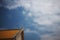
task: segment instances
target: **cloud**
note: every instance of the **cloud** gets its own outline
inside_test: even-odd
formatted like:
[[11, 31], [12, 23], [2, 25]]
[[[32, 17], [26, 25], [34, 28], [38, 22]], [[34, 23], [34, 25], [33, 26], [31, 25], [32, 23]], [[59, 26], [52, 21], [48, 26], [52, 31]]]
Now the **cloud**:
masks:
[[[56, 33], [58, 31], [60, 30], [60, 27], [59, 27], [60, 25], [57, 25], [60, 24], [58, 22], [60, 22], [60, 18], [59, 19], [60, 15], [57, 15], [59, 13], [60, 14], [59, 10], [60, 10], [60, 3], [59, 3], [60, 1], [59, 0], [30, 0], [31, 1], [31, 3], [28, 2], [28, 1], [26, 3], [30, 5], [28, 8], [27, 6], [24, 6], [25, 10], [27, 10], [25, 11], [26, 12], [26, 11], [30, 11], [28, 13], [26, 13], [26, 18], [31, 18], [31, 19], [34, 19], [32, 20], [34, 23], [36, 23], [35, 26], [38, 32], [39, 31], [41, 33], [42, 30], [42, 33], [45, 33], [47, 30], [48, 32], [53, 32], [53, 33], [51, 33], [51, 35], [50, 34], [47, 34], [47, 33], [43, 35], [40, 36], [43, 38], [41, 40], [59, 40], [60, 38], [59, 38], [60, 36], [58, 37], [57, 35], [58, 35], [58, 33]], [[45, 27], [38, 26], [38, 25], [45, 25]], [[56, 36], [54, 36], [53, 37], [51, 36], [52, 34], [55, 34]], [[37, 24], [37, 26], [36, 25]], [[24, 3], [25, 4], [25, 3]], [[56, 33], [56, 34], [55, 33]], [[60, 35], [60, 34], [59, 34]], [[43, 37], [42, 37], [43, 36]]]
[[0, 0], [0, 2], [1, 6], [9, 9], [13, 9], [21, 6], [20, 4], [20, 0]]
[[40, 32], [39, 34], [36, 30], [32, 30], [28, 28], [29, 29], [26, 29], [24, 33], [25, 33], [25, 40], [40, 40]]
[[26, 28], [25, 33], [33, 33], [39, 35], [41, 35], [35, 30], [27, 29]]
[[58, 33], [56, 35], [56, 33], [52, 35], [46, 34], [41, 36], [41, 40], [60, 40], [60, 32]]
[[[23, 11], [23, 15], [25, 15], [25, 18], [28, 20], [30, 17], [34, 23], [33, 24], [35, 24], [35, 27], [40, 32], [40, 31], [47, 31], [48, 30], [50, 33], [51, 31], [53, 32], [56, 33], [56, 36], [51, 37], [50, 35], [47, 34], [46, 35], [42, 35], [42, 38], [44, 38], [41, 40], [46, 39], [46, 40], [58, 40], [59, 38], [57, 38], [58, 37], [57, 35], [58, 35], [58, 32], [57, 31], [60, 31], [60, 25], [59, 24], [60, 24], [60, 15], [59, 14], [60, 14], [60, 0], [3, 0], [1, 1], [0, 6], [2, 6], [9, 9], [12, 10], [12, 9], [18, 8], [18, 7], [23, 7], [25, 9], [25, 11]], [[34, 32], [35, 33], [35, 31], [32, 31], [28, 29], [25, 32]], [[42, 27], [37, 25], [44, 25], [45, 27]], [[57, 39], [55, 39], [56, 37]], [[47, 36], [45, 37], [45, 36]], [[59, 34], [60, 35], [60, 34]], [[60, 37], [60, 36], [59, 36]]]
[[41, 36], [41, 40], [53, 40], [53, 38], [49, 35], [46, 34]]

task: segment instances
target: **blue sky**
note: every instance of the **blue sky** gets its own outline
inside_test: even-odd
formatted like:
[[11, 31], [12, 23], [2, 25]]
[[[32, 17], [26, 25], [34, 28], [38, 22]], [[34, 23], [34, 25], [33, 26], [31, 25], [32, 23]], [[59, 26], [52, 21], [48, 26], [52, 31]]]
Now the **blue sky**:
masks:
[[60, 40], [59, 36], [60, 38], [60, 0], [1, 0], [0, 3], [0, 29], [3, 28], [3, 29], [7, 29], [12, 28], [10, 29], [15, 28], [17, 28], [22, 26], [23, 24], [24, 28], [25, 32], [24, 30], [25, 34], [25, 40]]

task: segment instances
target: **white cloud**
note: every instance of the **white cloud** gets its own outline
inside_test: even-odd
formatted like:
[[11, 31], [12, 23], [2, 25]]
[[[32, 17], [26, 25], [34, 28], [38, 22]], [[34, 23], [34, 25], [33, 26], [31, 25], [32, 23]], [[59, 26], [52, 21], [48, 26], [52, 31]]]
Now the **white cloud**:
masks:
[[[59, 16], [55, 14], [57, 14], [60, 13], [60, 0], [12, 0], [14, 1], [10, 0], [3, 0], [4, 4], [5, 4], [7, 5], [3, 5], [3, 4], [1, 5], [9, 9], [13, 9], [18, 7], [22, 7], [20, 6], [25, 7], [23, 8], [27, 11], [26, 12], [24, 11], [23, 10], [23, 15], [25, 15], [27, 19], [31, 17], [31, 19], [34, 19], [32, 21], [38, 25], [45, 25], [48, 27], [43, 27], [42, 30], [46, 30], [56, 32], [60, 30], [60, 26], [59, 28], [60, 25], [56, 24], [59, 22], [60, 22], [60, 14]], [[55, 40], [55, 37], [51, 37], [50, 35], [43, 35], [42, 37], [43, 39], [41, 40], [45, 39], [43, 40], [50, 40], [48, 39], [52, 40]], [[35, 34], [35, 32], [28, 29], [24, 32], [34, 32]], [[36, 29], [40, 31], [40, 28], [42, 28], [37, 26], [37, 28]], [[30, 12], [27, 13], [28, 10]], [[35, 24], [35, 26], [36, 26], [36, 25]], [[56, 34], [57, 36], [57, 33]], [[45, 38], [45, 36], [46, 36], [46, 37]], [[59, 35], [59, 37], [60, 37], [60, 36]], [[57, 38], [57, 37], [56, 36], [56, 38]]]
[[26, 28], [25, 33], [29, 33], [40, 34], [35, 30], [27, 29]]
[[[33, 18], [33, 22], [37, 23], [37, 24], [42, 24], [42, 25], [51, 25], [54, 24], [56, 21], [60, 20], [60, 18], [59, 18], [60, 16], [55, 15], [56, 13], [58, 13], [58, 12], [60, 13], [59, 10], [60, 10], [59, 7], [60, 7], [60, 5], [59, 2], [58, 2], [59, 0], [56, 0], [54, 1], [54, 0], [30, 0], [30, 3], [29, 0], [26, 1], [26, 0], [23, 0], [22, 3], [23, 3], [23, 6], [27, 11], [29, 10], [31, 12], [26, 15], [30, 14], [28, 17], [31, 17], [31, 15], [35, 17]], [[26, 2], [25, 4], [24, 2]], [[27, 4], [29, 4], [27, 5]], [[28, 6], [29, 5], [29, 7]], [[24, 2], [23, 1], [24, 1]], [[31, 14], [30, 14], [31, 13]]]
[[41, 40], [53, 40], [53, 39], [50, 35], [46, 34], [41, 36]]
[[57, 31], [56, 33], [52, 35], [46, 34], [45, 34], [41, 36], [41, 40], [60, 40], [60, 32], [58, 33]]
[[2, 0], [0, 4], [2, 5], [0, 6], [2, 6], [9, 9], [13, 9], [21, 6], [20, 1], [21, 0]]
[[57, 40], [54, 38], [57, 38], [50, 35], [46, 34], [41, 36], [41, 40]]

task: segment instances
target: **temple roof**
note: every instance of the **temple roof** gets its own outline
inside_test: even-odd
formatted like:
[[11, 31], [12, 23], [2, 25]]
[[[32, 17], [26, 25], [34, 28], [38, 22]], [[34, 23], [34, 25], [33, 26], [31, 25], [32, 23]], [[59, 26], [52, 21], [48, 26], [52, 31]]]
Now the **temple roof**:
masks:
[[19, 30], [16, 29], [12, 30], [0, 30], [0, 39], [5, 38], [12, 38], [19, 32], [21, 31]]

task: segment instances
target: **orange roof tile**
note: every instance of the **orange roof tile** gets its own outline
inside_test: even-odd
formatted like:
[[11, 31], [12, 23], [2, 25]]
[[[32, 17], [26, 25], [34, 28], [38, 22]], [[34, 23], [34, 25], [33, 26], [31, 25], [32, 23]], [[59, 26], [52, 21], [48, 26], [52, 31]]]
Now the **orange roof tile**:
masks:
[[20, 31], [18, 30], [0, 30], [0, 39], [3, 38], [13, 38], [16, 34], [16, 33]]

